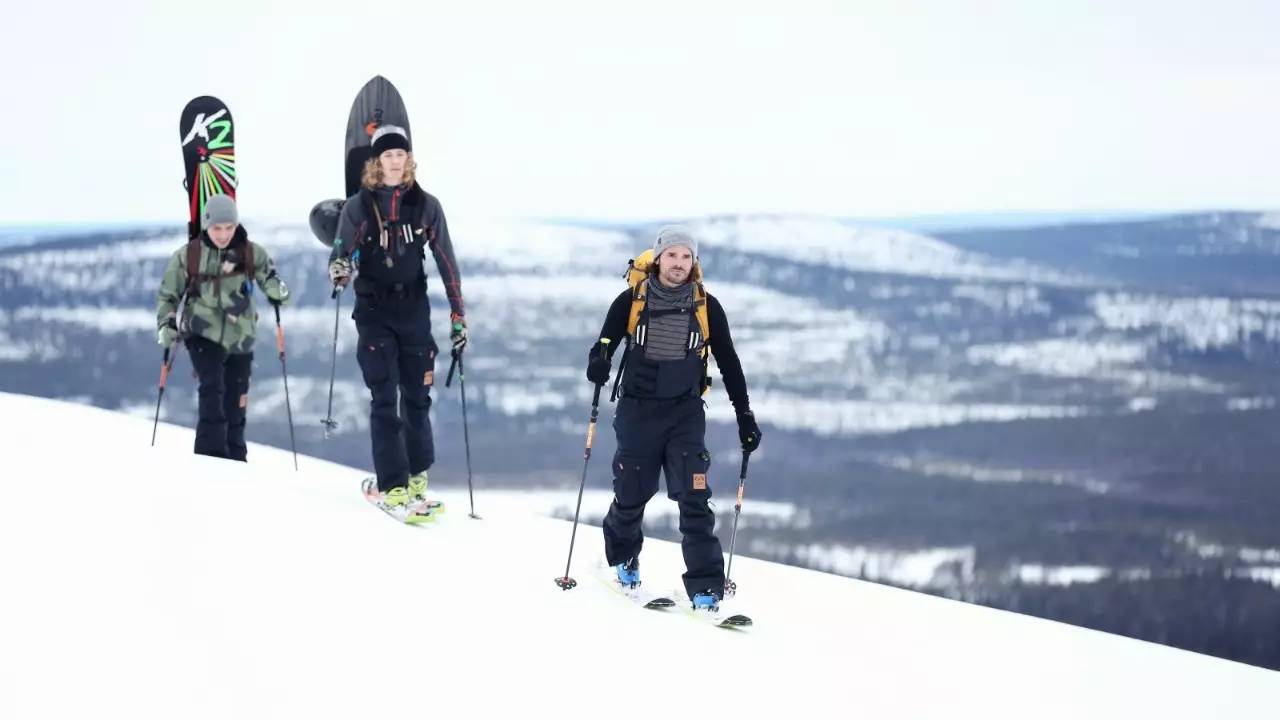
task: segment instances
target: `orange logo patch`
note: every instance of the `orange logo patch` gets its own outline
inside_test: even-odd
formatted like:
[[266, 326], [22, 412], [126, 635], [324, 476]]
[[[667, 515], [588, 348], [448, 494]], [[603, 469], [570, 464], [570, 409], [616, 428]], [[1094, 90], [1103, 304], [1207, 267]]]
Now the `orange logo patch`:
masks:
[[707, 490], [706, 475], [702, 473], [693, 474], [693, 490]]
[[239, 406], [242, 410], [247, 407], [247, 400], [248, 398], [247, 393], [240, 395], [239, 402]]
[[433, 371], [429, 370], [424, 373], [423, 382], [424, 386], [431, 386], [433, 383]]

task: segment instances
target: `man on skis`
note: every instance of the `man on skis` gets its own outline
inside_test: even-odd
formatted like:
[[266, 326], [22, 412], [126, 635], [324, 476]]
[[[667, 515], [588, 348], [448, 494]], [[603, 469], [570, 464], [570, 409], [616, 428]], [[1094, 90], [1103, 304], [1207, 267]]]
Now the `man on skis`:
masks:
[[346, 287], [355, 269], [354, 289], [357, 301], [352, 315], [358, 332], [357, 360], [372, 396], [370, 426], [376, 485], [365, 489], [371, 499], [389, 509], [402, 509], [425, 500], [428, 473], [435, 456], [429, 413], [437, 350], [432, 334], [424, 262], [429, 249], [443, 281], [451, 310], [451, 338], [454, 352], [463, 352], [468, 340], [459, 272], [441, 203], [415, 182], [416, 165], [407, 132], [398, 126], [384, 125], [372, 135], [372, 156], [365, 166], [361, 189], [345, 203], [330, 259], [329, 276], [335, 286]]
[[[158, 343], [170, 349], [180, 337], [184, 340], [198, 378], [198, 416], [194, 453], [245, 462], [247, 453], [245, 438], [247, 401], [258, 315], [253, 300], [253, 287], [256, 282], [272, 305], [284, 304], [289, 299], [289, 287], [278, 277], [271, 257], [263, 247], [250, 241], [243, 226], [239, 224], [236, 202], [226, 194], [209, 197], [201, 216], [202, 232], [170, 256], [158, 293]], [[185, 297], [182, 314], [179, 319], [178, 309]]]
[[[715, 516], [708, 503], [712, 493], [708, 479], [710, 456], [705, 446], [705, 412], [701, 397], [706, 386], [707, 349], [714, 355], [736, 414], [743, 451], [756, 450], [762, 435], [750, 409], [745, 378], [731, 339], [727, 318], [718, 300], [703, 291], [697, 257], [697, 242], [684, 226], [669, 226], [658, 232], [648, 277], [623, 292], [612, 302], [597, 342], [589, 352], [587, 379], [600, 386], [608, 381], [612, 365], [612, 353], [621, 338], [628, 336], [628, 347], [614, 422], [618, 449], [613, 461], [613, 485], [615, 496], [603, 524], [607, 560], [624, 586], [639, 585], [639, 556], [643, 541], [641, 525], [645, 504], [657, 492], [659, 471], [665, 476], [668, 497], [678, 503], [686, 571], [681, 578], [695, 609], [717, 610], [725, 585], [721, 544], [714, 533]], [[699, 312], [708, 324], [705, 332]]]

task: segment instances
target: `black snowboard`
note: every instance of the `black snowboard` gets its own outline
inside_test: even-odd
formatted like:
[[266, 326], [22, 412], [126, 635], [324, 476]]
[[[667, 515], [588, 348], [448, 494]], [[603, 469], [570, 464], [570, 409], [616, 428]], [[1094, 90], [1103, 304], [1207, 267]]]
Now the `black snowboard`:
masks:
[[344, 149], [345, 167], [345, 197], [349, 198], [360, 189], [361, 178], [366, 161], [371, 157], [371, 137], [381, 125], [393, 125], [403, 128], [412, 140], [407, 111], [399, 93], [391, 82], [381, 76], [375, 76], [362, 87], [354, 100], [348, 120]]
[[189, 212], [188, 235], [193, 238], [201, 232], [200, 216], [209, 197], [218, 194], [226, 194], [234, 198], [237, 184], [234, 141], [234, 127], [231, 114], [223, 101], [211, 96], [200, 96], [192, 100], [184, 107], [180, 121], [180, 136], [185, 168], [184, 186], [188, 193], [188, 208]]
[[[345, 197], [349, 198], [357, 193], [360, 188], [364, 166], [371, 156], [371, 138], [378, 127], [388, 124], [400, 127], [412, 138], [407, 111], [400, 95], [392, 83], [381, 76], [375, 76], [362, 87], [355, 98], [349, 115], [345, 138], [344, 153]], [[310, 225], [318, 240], [327, 247], [332, 247], [345, 200], [335, 199], [320, 202], [311, 210]]]

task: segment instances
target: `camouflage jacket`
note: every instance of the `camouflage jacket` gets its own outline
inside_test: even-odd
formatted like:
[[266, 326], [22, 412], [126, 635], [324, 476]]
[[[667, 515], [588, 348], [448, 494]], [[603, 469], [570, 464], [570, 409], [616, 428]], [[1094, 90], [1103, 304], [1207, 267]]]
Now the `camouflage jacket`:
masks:
[[[217, 249], [205, 233], [200, 237], [199, 283], [191, 289], [178, 327], [184, 335], [198, 335], [220, 344], [231, 354], [240, 354], [252, 351], [258, 318], [252, 297], [254, 284], [246, 280], [244, 248], [252, 246], [254, 279], [269, 300], [283, 304], [289, 299], [289, 288], [277, 275], [271, 258], [264, 248], [248, 239], [243, 227], [239, 227], [227, 248]], [[157, 324], [161, 328], [176, 315], [178, 305], [188, 282], [188, 248], [185, 243], [170, 256], [158, 293]]]

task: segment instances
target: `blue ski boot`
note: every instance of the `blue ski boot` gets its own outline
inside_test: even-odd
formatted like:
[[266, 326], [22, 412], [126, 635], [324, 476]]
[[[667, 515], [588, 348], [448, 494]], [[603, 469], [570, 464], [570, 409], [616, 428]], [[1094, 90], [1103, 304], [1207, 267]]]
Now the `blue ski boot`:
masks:
[[624, 588], [635, 588], [640, 586], [640, 579], [638, 565], [638, 559], [632, 558], [631, 560], [614, 566], [617, 574], [617, 579], [619, 583]]
[[712, 591], [705, 591], [695, 594], [692, 598], [692, 606], [695, 611], [700, 610], [715, 612], [719, 610], [719, 599]]

